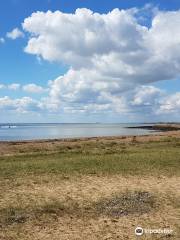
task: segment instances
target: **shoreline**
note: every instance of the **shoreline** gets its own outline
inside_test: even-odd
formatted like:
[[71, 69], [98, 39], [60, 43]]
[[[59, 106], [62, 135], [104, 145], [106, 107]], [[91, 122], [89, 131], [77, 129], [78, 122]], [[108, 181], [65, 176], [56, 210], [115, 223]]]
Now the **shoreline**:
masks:
[[116, 139], [125, 139], [132, 138], [136, 137], [137, 139], [140, 138], [152, 137], [163, 136], [168, 136], [172, 134], [175, 135], [179, 135], [175, 133], [178, 132], [180, 135], [180, 124], [160, 124], [156, 125], [151, 125], [143, 126], [145, 125], [139, 126], [126, 127], [124, 128], [131, 129], [144, 129], [153, 131], [146, 134], [128, 135], [122, 135], [102, 136], [82, 137], [78, 137], [58, 138], [37, 139], [17, 140], [0, 140], [0, 145], [6, 143], [14, 144], [19, 143], [38, 143], [59, 142], [73, 142], [82, 141], [95, 140], [99, 139], [100, 140], [107, 139], [111, 140]]
[[164, 141], [170, 141], [175, 138], [178, 139], [180, 138], [180, 130], [177, 130], [173, 131], [166, 131], [158, 132], [154, 134], [144, 135], [140, 135], [118, 136], [96, 137], [79, 138], [57, 139], [46, 139], [38, 140], [16, 141], [0, 141], [0, 154], [2, 157], [5, 156], [11, 156], [15, 154], [19, 155], [23, 155], [29, 153], [35, 153], [38, 151], [44, 151], [49, 153], [58, 151], [59, 148], [66, 149], [73, 149], [82, 144], [94, 144], [98, 145], [105, 144], [109, 144], [117, 142], [126, 146], [127, 145], [132, 144], [141, 145], [142, 143], [146, 143]]

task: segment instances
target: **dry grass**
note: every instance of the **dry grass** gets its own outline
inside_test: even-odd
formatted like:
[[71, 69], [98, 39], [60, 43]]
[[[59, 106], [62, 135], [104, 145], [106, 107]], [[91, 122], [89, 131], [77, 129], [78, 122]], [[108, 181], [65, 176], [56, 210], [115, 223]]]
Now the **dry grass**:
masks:
[[[140, 225], [147, 228], [173, 228], [174, 234], [170, 239], [178, 239], [179, 209], [180, 185], [180, 177], [174, 177], [171, 178], [163, 177], [156, 178], [152, 177], [143, 178], [139, 177], [122, 177], [118, 176], [109, 176], [103, 177], [91, 176], [71, 177], [73, 178], [63, 180], [57, 176], [52, 179], [45, 176], [34, 178], [27, 178], [24, 183], [24, 179], [19, 179], [13, 183], [6, 182], [6, 186], [3, 186], [4, 190], [9, 186], [9, 191], [3, 193], [1, 200], [1, 228], [0, 239], [59, 239], [134, 239], [134, 230], [136, 226]], [[114, 209], [119, 213], [125, 213], [127, 214], [114, 215]], [[152, 239], [159, 239], [154, 235]]]
[[145, 137], [137, 137], [135, 143], [132, 139], [110, 138], [94, 139], [77, 141], [25, 143], [11, 143], [3, 144], [4, 148], [0, 150], [3, 153], [0, 158], [0, 166], [1, 170], [0, 177], [0, 239], [5, 240], [75, 240], [123, 239], [137, 239], [133, 231], [138, 225], [147, 228], [166, 228], [174, 230], [172, 235], [144, 235], [140, 239], [171, 239], [176, 240], [180, 239], [180, 173], [179, 163], [180, 157], [179, 145], [180, 147], [179, 137], [157, 136], [153, 140]]

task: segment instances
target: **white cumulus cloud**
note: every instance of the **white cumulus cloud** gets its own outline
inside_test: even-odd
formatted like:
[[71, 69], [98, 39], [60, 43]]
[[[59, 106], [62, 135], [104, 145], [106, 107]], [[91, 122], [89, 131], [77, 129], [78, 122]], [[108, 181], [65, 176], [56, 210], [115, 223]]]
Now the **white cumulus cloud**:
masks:
[[16, 83], [12, 83], [12, 84], [7, 85], [7, 89], [11, 90], [15, 90], [13, 91], [20, 89], [20, 84]]
[[35, 100], [31, 99], [33, 98], [27, 97], [17, 98], [13, 99], [8, 96], [3, 96], [5, 97], [0, 98], [0, 109], [5, 109], [7, 111], [14, 111], [22, 113], [29, 112], [39, 111], [40, 109], [39, 102]]
[[5, 39], [1, 37], [0, 39], [0, 43], [5, 43]]
[[178, 92], [172, 95], [167, 96], [166, 98], [161, 100], [160, 107], [157, 111], [157, 113], [162, 114], [168, 114], [166, 113], [171, 114], [176, 113], [180, 114], [180, 92]]
[[155, 104], [158, 103], [159, 99], [162, 98], [163, 94], [163, 91], [155, 87], [151, 86], [141, 86], [135, 90], [135, 94], [133, 98], [132, 105], [137, 106], [153, 106], [153, 108]]
[[20, 30], [18, 28], [14, 28], [11, 32], [7, 32], [6, 36], [11, 39], [14, 40], [18, 38], [20, 38], [24, 37], [24, 33]]
[[29, 84], [23, 86], [23, 90], [30, 93], [42, 93], [48, 91], [46, 89], [41, 86], [37, 85], [33, 83]]
[[4, 89], [5, 87], [5, 85], [4, 84], [0, 84], [0, 89]]
[[[82, 105], [91, 108], [92, 104], [99, 109], [108, 107], [106, 105], [102, 107], [102, 104], [109, 104], [110, 98], [117, 102], [123, 102], [122, 97], [126, 91], [133, 91], [136, 87], [159, 81], [178, 78], [180, 74], [180, 11], [168, 12], [163, 12], [157, 11], [152, 19], [151, 27], [144, 26], [139, 23], [139, 18], [137, 17], [138, 9], [121, 10], [115, 9], [106, 14], [94, 13], [87, 9], [77, 9], [74, 14], [69, 14], [58, 11], [54, 12], [36, 12], [24, 20], [23, 29], [30, 33], [30, 38], [25, 49], [26, 52], [40, 57], [45, 60], [64, 63], [69, 66], [68, 72], [49, 83], [50, 92], [48, 102], [57, 108], [61, 106], [67, 105], [67, 108], [72, 106], [82, 109]], [[160, 94], [159, 90], [150, 87], [148, 88], [149, 100], [142, 88], [140, 93], [135, 95], [132, 101], [134, 106], [143, 103], [151, 106], [153, 97]]]

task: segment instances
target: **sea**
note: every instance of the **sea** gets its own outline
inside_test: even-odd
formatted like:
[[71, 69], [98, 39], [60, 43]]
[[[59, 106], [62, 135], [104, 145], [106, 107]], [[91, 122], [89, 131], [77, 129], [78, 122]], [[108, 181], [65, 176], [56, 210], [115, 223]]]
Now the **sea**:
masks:
[[18, 141], [31, 140], [52, 139], [56, 139], [77, 138], [92, 137], [113, 136], [136, 135], [142, 135], [153, 134], [155, 131], [145, 129], [137, 128], [128, 128], [130, 127], [134, 127], [150, 125], [151, 124], [145, 124], [137, 123], [129, 124], [119, 123], [113, 124], [107, 123], [109, 124], [99, 123], [20, 123], [8, 124], [2, 123], [0, 126], [0, 141]]

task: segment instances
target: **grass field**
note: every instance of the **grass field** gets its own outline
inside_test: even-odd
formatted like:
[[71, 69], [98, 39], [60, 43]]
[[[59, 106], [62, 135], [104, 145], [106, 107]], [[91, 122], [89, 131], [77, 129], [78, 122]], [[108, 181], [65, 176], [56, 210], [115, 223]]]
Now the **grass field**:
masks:
[[137, 239], [133, 230], [138, 226], [155, 229], [172, 229], [173, 233], [168, 235], [156, 234], [144, 234], [140, 239], [180, 239], [180, 136], [164, 136], [160, 138], [137, 137], [127, 138], [98, 138], [83, 140], [55, 141], [27, 143], [0, 143], [0, 239], [7, 240], [28, 240], [35, 239], [67, 240], [84, 239], [88, 240], [95, 239]]

